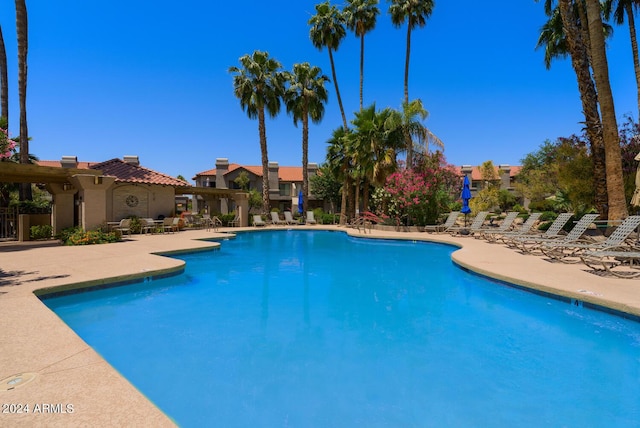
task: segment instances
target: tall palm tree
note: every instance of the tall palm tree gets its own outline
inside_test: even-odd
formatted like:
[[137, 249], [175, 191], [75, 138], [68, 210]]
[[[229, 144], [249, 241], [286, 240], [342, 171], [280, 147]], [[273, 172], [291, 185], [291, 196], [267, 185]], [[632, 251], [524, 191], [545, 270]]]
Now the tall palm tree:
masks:
[[233, 74], [234, 95], [240, 100], [240, 105], [250, 119], [258, 118], [258, 123], [263, 175], [263, 212], [268, 212], [270, 208], [269, 196], [268, 156], [265, 117], [265, 111], [273, 118], [280, 112], [281, 98], [284, 93], [284, 74], [280, 71], [282, 67], [281, 63], [269, 57], [269, 53], [255, 50], [251, 56], [247, 54], [239, 58], [241, 68], [233, 66], [229, 68], [229, 72]]
[[[583, 38], [584, 33], [579, 11], [573, 5], [564, 3], [559, 7], [553, 7], [548, 0], [545, 4], [545, 13], [549, 16], [549, 20], [543, 25], [537, 44], [537, 48], [543, 47], [545, 51], [545, 67], [550, 70], [552, 60], [570, 55], [574, 71], [576, 75], [585, 120], [586, 134], [590, 144], [593, 164], [594, 202], [597, 210], [604, 219], [608, 216], [608, 202], [604, 143], [596, 90], [592, 77], [588, 49], [588, 45]], [[604, 31], [610, 33], [610, 26], [605, 26]]]
[[294, 124], [297, 125], [300, 120], [303, 126], [302, 133], [302, 156], [303, 178], [303, 202], [308, 205], [309, 197], [308, 166], [308, 144], [309, 118], [315, 123], [320, 123], [324, 115], [325, 110], [324, 106], [328, 99], [328, 94], [324, 84], [330, 80], [327, 76], [323, 75], [320, 68], [306, 63], [294, 64], [292, 73], [285, 73], [286, 79], [289, 85], [284, 95], [285, 104], [287, 110], [293, 117]]
[[[411, 138], [413, 150], [417, 149], [422, 151], [427, 152], [430, 144], [444, 150], [444, 143], [424, 125], [423, 121], [428, 117], [428, 113], [424, 107], [420, 99], [416, 99], [407, 103], [403, 102], [401, 118], [402, 122], [401, 126], [405, 133]], [[412, 165], [408, 163], [407, 167], [411, 169]]]
[[6, 52], [1, 25], [0, 27], [0, 117], [4, 117], [8, 121], [9, 117], [8, 104], [8, 76], [7, 61]]
[[347, 0], [343, 10], [347, 28], [354, 32], [360, 39], [360, 90], [359, 94], [360, 100], [360, 111], [363, 107], [363, 87], [364, 65], [364, 37], [366, 33], [374, 29], [380, 11], [377, 6], [379, 2], [378, 0]]
[[[605, 18], [609, 20], [612, 13], [615, 22], [621, 26], [625, 20], [625, 14], [627, 17], [629, 30], [633, 61], [636, 80], [637, 92], [637, 100], [640, 119], [640, 64], [635, 24], [634, 9], [637, 9], [640, 3], [640, 0], [605, 0], [603, 4]], [[614, 3], [616, 7], [614, 9]]]
[[339, 224], [344, 225], [347, 220], [347, 202], [349, 190], [352, 186], [351, 174], [349, 172], [352, 167], [351, 160], [349, 142], [349, 132], [343, 127], [335, 129], [327, 142], [328, 146], [327, 151], [327, 165], [333, 173], [335, 177], [343, 182], [341, 193], [341, 212]]
[[[600, 2], [596, 0], [586, 0], [586, 8], [590, 41], [591, 64], [593, 71], [601, 114], [605, 152], [606, 171], [609, 208], [608, 219], [620, 219], [628, 217], [628, 211], [624, 191], [620, 145], [615, 109], [610, 83], [604, 36]], [[562, 4], [571, 0], [561, 0]]]
[[337, 98], [343, 122], [344, 129], [348, 131], [348, 125], [339, 89], [333, 56], [333, 51], [337, 51], [341, 41], [346, 37], [346, 32], [344, 24], [344, 17], [340, 12], [336, 6], [330, 5], [329, 0], [315, 6], [316, 14], [307, 23], [311, 25], [310, 34], [310, 38], [314, 46], [320, 50], [326, 47], [329, 55], [332, 72], [332, 77], [336, 91]]
[[[16, 24], [18, 47], [18, 66], [19, 70], [18, 77], [19, 95], [20, 117], [20, 163], [24, 164], [29, 163], [29, 143], [27, 121], [26, 103], [27, 81], [27, 64], [28, 42], [28, 27], [27, 12], [25, 0], [15, 0], [16, 14]], [[23, 183], [20, 187], [20, 200], [32, 200], [31, 184], [27, 183]]]
[[[409, 77], [409, 69], [411, 45], [411, 33], [414, 28], [418, 27], [422, 28], [426, 25], [426, 21], [430, 17], [434, 7], [434, 0], [390, 0], [391, 4], [389, 8], [389, 12], [394, 26], [401, 27], [407, 20], [406, 52], [405, 59], [404, 82], [404, 102], [409, 103], [408, 85]], [[407, 150], [407, 164], [412, 164], [413, 144], [409, 136], [405, 135]]]

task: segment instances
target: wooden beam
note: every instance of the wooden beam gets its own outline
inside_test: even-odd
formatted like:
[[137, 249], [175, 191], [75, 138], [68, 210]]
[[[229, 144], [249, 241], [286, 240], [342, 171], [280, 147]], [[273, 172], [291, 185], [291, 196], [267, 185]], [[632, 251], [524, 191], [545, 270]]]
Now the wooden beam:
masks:
[[63, 183], [68, 182], [70, 177], [77, 174], [103, 175], [102, 171], [93, 169], [84, 169], [41, 166], [33, 164], [20, 164], [12, 162], [3, 162], [0, 162], [0, 182], [5, 183]]

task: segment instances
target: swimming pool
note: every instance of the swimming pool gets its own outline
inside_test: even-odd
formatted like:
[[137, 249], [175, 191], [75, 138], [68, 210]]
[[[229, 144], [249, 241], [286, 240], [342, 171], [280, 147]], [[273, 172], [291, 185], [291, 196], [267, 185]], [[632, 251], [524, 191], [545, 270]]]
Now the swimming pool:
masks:
[[135, 284], [44, 300], [70, 327], [180, 426], [430, 426], [441, 427], [638, 426], [640, 419], [640, 324], [511, 288], [461, 270], [451, 263], [452, 247], [436, 244], [350, 238], [342, 232], [280, 230], [241, 234], [236, 239], [223, 241], [220, 250], [182, 255], [188, 266], [182, 275]]

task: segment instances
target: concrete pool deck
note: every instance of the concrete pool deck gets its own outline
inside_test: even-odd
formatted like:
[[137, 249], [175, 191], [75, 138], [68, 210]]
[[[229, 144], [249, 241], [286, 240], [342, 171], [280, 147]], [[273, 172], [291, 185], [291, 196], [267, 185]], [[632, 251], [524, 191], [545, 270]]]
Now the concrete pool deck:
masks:
[[[156, 254], [168, 252], [211, 249], [221, 244], [201, 240], [226, 237], [225, 232], [256, 230], [252, 228], [231, 228], [217, 232], [202, 230], [185, 231], [173, 234], [137, 235], [120, 243], [101, 245], [66, 247], [52, 242], [0, 243], [0, 381], [0, 426], [142, 426], [167, 427], [176, 425], [83, 341], [35, 296], [44, 289], [75, 288], [152, 276], [182, 270], [182, 261]], [[640, 280], [627, 280], [595, 275], [583, 264], [568, 265], [548, 262], [543, 257], [523, 255], [509, 248], [472, 238], [420, 233], [374, 231], [364, 234], [352, 229], [334, 227], [314, 226], [311, 230], [326, 229], [346, 231], [354, 236], [432, 241], [449, 243], [462, 247], [453, 254], [453, 260], [464, 268], [518, 285], [640, 316]], [[23, 378], [10, 389], [6, 381], [18, 378]], [[273, 229], [285, 230], [281, 227], [269, 227]]]

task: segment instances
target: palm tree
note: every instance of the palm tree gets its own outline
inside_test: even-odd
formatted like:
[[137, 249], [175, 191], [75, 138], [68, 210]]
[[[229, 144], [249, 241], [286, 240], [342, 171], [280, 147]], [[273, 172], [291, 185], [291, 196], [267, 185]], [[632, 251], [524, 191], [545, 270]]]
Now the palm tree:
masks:
[[337, 179], [343, 182], [341, 193], [341, 203], [340, 218], [339, 225], [345, 225], [347, 218], [347, 202], [349, 190], [352, 185], [352, 180], [349, 172], [352, 166], [351, 162], [348, 132], [343, 126], [334, 130], [330, 138], [327, 142], [328, 146], [327, 151], [327, 166], [332, 172]]
[[333, 51], [337, 50], [342, 40], [346, 35], [346, 31], [344, 25], [344, 18], [336, 6], [331, 6], [329, 0], [315, 6], [316, 14], [307, 23], [311, 25], [310, 34], [311, 40], [314, 46], [320, 50], [326, 47], [328, 51], [331, 65], [333, 82], [336, 90], [336, 94], [343, 122], [344, 129], [348, 131], [348, 125], [342, 102], [338, 84], [333, 56]]
[[294, 64], [292, 73], [286, 73], [286, 79], [289, 84], [284, 96], [287, 111], [292, 114], [294, 123], [297, 126], [298, 121], [302, 121], [302, 156], [303, 178], [303, 202], [308, 204], [309, 199], [308, 164], [308, 142], [309, 118], [316, 124], [321, 122], [324, 114], [324, 106], [328, 98], [328, 94], [324, 83], [329, 81], [327, 76], [323, 75], [320, 68], [306, 63]]
[[[586, 8], [590, 41], [591, 64], [593, 71], [601, 114], [605, 152], [606, 171], [609, 208], [608, 219], [622, 219], [628, 217], [628, 211], [624, 191], [620, 144], [614, 103], [610, 84], [604, 36], [600, 2], [596, 0], [586, 0]], [[561, 0], [561, 4], [569, 2], [571, 0]]]
[[[593, 163], [594, 201], [597, 210], [604, 219], [608, 216], [608, 202], [604, 143], [596, 90], [591, 74], [591, 70], [587, 44], [583, 38], [584, 32], [581, 27], [582, 22], [579, 18], [579, 14], [572, 5], [564, 4], [559, 7], [552, 7], [551, 2], [547, 0], [545, 4], [545, 13], [549, 16], [549, 20], [543, 25], [537, 44], [537, 48], [545, 47], [545, 67], [550, 70], [552, 60], [556, 58], [570, 55], [572, 62], [572, 66], [576, 75], [585, 121], [587, 138], [589, 140]], [[609, 33], [611, 28], [607, 25], [604, 30]]]
[[0, 117], [4, 117], [8, 121], [9, 116], [8, 105], [8, 80], [7, 61], [6, 52], [1, 25], [0, 27]]
[[[18, 77], [20, 116], [20, 135], [21, 139], [20, 150], [20, 163], [24, 164], [29, 163], [29, 144], [26, 108], [27, 72], [28, 32], [27, 12], [25, 0], [15, 0], [16, 14], [16, 24], [18, 47], [18, 63], [19, 73]], [[20, 186], [20, 200], [32, 200], [31, 186], [28, 182]]]
[[252, 55], [247, 54], [239, 58], [242, 68], [231, 66], [228, 71], [233, 74], [234, 95], [240, 100], [240, 105], [250, 119], [258, 118], [259, 136], [262, 160], [263, 180], [263, 212], [268, 212], [270, 208], [269, 199], [268, 158], [265, 119], [265, 109], [270, 117], [275, 117], [279, 112], [284, 91], [284, 74], [279, 70], [283, 67], [277, 60], [270, 58], [268, 52], [254, 51]]
[[[628, 23], [632, 53], [637, 89], [637, 100], [639, 112], [640, 112], [640, 64], [636, 34], [634, 14], [634, 8], [637, 8], [640, 3], [638, 0], [605, 0], [603, 4], [605, 18], [609, 20], [613, 12], [614, 21], [619, 25], [623, 25], [625, 18], [625, 13], [628, 19]], [[612, 5], [616, 5], [615, 9]]]
[[360, 39], [360, 90], [359, 94], [360, 98], [360, 111], [363, 107], [363, 87], [364, 65], [364, 37], [367, 32], [371, 31], [375, 27], [377, 18], [380, 12], [378, 6], [378, 0], [347, 0], [343, 10], [347, 28], [354, 32]]
[[[421, 99], [416, 99], [407, 103], [403, 102], [402, 109], [402, 128], [409, 137], [412, 142], [412, 146], [413, 150], [418, 149], [427, 153], [430, 144], [434, 145], [443, 150], [444, 150], [444, 143], [422, 123], [428, 116], [428, 112], [424, 108]], [[407, 167], [411, 168], [413, 164], [407, 163]]]
[[[407, 21], [406, 51], [404, 77], [404, 102], [409, 103], [408, 85], [409, 77], [409, 70], [411, 43], [411, 33], [414, 28], [418, 27], [422, 28], [426, 25], [426, 21], [430, 16], [434, 7], [434, 0], [391, 0], [389, 11], [394, 26], [400, 27]], [[407, 164], [412, 164], [413, 144], [409, 136], [405, 135], [407, 150]]]

